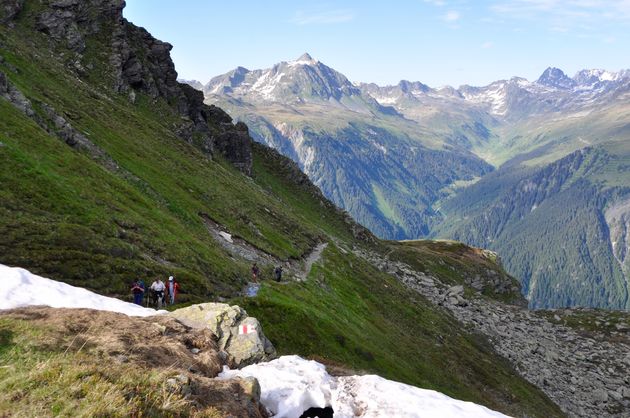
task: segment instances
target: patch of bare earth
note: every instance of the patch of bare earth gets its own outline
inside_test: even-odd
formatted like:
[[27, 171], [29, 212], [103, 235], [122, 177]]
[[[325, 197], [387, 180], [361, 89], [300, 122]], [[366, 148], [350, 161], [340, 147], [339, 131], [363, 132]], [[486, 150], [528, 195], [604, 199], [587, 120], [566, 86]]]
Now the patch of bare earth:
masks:
[[[164, 373], [164, 388], [181, 396], [187, 408], [194, 416], [221, 416], [244, 417], [268, 417], [265, 409], [260, 403], [260, 389], [255, 381], [240, 379], [220, 380], [215, 378], [226, 363], [217, 346], [217, 338], [209, 329], [191, 329], [174, 318], [158, 315], [146, 318], [132, 317], [117, 313], [85, 309], [70, 309], [43, 307], [29, 307], [0, 312], [0, 318], [27, 322], [35, 327], [46, 330], [34, 343], [42, 349], [56, 352], [79, 353], [109, 367], [130, 367]], [[214, 415], [207, 415], [207, 411], [213, 411]]]

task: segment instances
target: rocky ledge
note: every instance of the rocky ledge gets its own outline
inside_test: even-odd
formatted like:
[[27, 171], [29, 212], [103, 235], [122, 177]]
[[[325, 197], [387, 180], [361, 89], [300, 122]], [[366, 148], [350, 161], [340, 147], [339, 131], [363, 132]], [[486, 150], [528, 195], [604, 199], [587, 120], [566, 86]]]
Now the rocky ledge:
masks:
[[[123, 18], [124, 0], [42, 0], [32, 7], [24, 7], [30, 0], [11, 0], [0, 5], [0, 23], [10, 29], [25, 24], [28, 30], [45, 34], [50, 43], [51, 50], [59, 50], [57, 55], [63, 58], [67, 68], [79, 77], [85, 78], [99, 67], [99, 74], [105, 74], [112, 79], [100, 80], [110, 85], [113, 91], [127, 95], [131, 101], [136, 101], [136, 93], [143, 93], [154, 99], [162, 98], [181, 115], [181, 121], [173, 128], [181, 138], [199, 148], [210, 157], [217, 152], [245, 174], [250, 175], [252, 166], [251, 138], [246, 125], [233, 123], [232, 118], [219, 108], [203, 104], [203, 93], [177, 81], [177, 73], [170, 55], [172, 45], [156, 39], [143, 28], [137, 27]], [[109, 50], [109, 60], [92, 57], [107, 54]], [[99, 50], [90, 52], [90, 48]]]

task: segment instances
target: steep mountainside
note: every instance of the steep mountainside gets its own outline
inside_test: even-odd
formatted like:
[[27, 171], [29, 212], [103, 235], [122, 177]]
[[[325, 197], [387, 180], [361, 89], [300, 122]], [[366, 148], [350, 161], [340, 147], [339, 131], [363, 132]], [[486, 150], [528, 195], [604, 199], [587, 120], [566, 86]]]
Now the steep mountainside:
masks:
[[[27, 267], [34, 272], [112, 296], [128, 298], [128, 283], [135, 278], [151, 279], [174, 274], [181, 282], [181, 303], [231, 298], [242, 294], [249, 280], [251, 263], [258, 260], [265, 280], [277, 264], [286, 266], [282, 284], [264, 280], [258, 297], [241, 300], [256, 314], [281, 354], [303, 354], [345, 369], [355, 369], [442, 391], [455, 397], [480, 403], [516, 416], [563, 416], [562, 412], [541, 389], [518, 374], [510, 362], [496, 353], [489, 339], [464, 327], [445, 309], [405, 285], [393, 274], [381, 271], [359, 254], [389, 252], [389, 247], [326, 199], [293, 162], [263, 145], [252, 143], [244, 124], [234, 124], [220, 108], [203, 105], [201, 93], [178, 83], [167, 45], [122, 18], [123, 0], [33, 0], [2, 3], [0, 20], [0, 263]], [[104, 399], [134, 399], [142, 407], [120, 410], [173, 413], [162, 401], [171, 399], [152, 378], [129, 373], [125, 363], [104, 371], [90, 354], [103, 355], [86, 343], [85, 352], [66, 349], [76, 340], [69, 333], [58, 340], [55, 330], [24, 318], [22, 312], [0, 323], [1, 361], [16, 368], [0, 368], [0, 385], [13, 395], [0, 397], [3, 409], [27, 415], [60, 411], [66, 405], [82, 404], [87, 416], [115, 404], [82, 402], [96, 395], [93, 387], [81, 389], [80, 384], [98, 383]], [[426, 250], [432, 260], [423, 267], [436, 278], [488, 301], [498, 299], [519, 303], [518, 285], [493, 259], [462, 245], [456, 257], [438, 247]], [[58, 388], [72, 397], [67, 403], [57, 403]], [[58, 372], [71, 365], [77, 365], [61, 378]], [[195, 412], [195, 405], [186, 404], [186, 411]], [[11, 380], [19, 372], [22, 379]]]
[[[422, 236], [453, 238], [501, 252], [509, 271], [520, 279], [533, 307], [585, 306], [623, 308], [629, 307], [625, 261], [626, 241], [618, 239], [623, 232], [623, 214], [610, 221], [606, 215], [620, 212], [607, 208], [623, 206], [626, 186], [630, 185], [628, 131], [630, 124], [630, 71], [581, 70], [573, 78], [556, 68], [549, 68], [534, 82], [517, 77], [481, 87], [470, 86], [433, 88], [419, 82], [401, 81], [398, 85], [382, 87], [375, 84], [350, 84], [346, 78], [305, 54], [297, 60], [279, 64], [270, 69], [250, 71], [243, 68], [213, 79], [203, 87], [208, 103], [221, 103], [233, 117], [248, 121], [255, 139], [274, 147], [297, 162], [326, 194], [379, 236], [387, 238], [415, 238]], [[596, 165], [564, 172], [560, 160], [588, 146], [587, 154], [603, 156]], [[570, 223], [561, 208], [532, 211], [533, 205], [561, 205], [565, 198], [576, 211]], [[400, 141], [392, 127], [428, 145], [432, 149], [420, 152], [416, 142]], [[472, 162], [457, 155], [475, 155], [500, 170]], [[525, 195], [514, 190], [524, 184], [539, 191]], [[367, 131], [355, 122], [371, 113]], [[377, 119], [388, 120], [389, 125], [378, 130], [374, 125]], [[597, 219], [596, 231], [586, 232], [593, 226], [592, 215]], [[589, 205], [579, 196], [588, 197]]]

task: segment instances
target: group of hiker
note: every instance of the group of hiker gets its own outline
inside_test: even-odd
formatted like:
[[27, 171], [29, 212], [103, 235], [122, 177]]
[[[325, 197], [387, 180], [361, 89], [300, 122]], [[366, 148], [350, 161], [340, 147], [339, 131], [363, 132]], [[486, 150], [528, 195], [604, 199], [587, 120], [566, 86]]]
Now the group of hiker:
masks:
[[[257, 283], [260, 276], [260, 270], [256, 262], [252, 265], [251, 271], [252, 275], [252, 282]], [[280, 282], [282, 278], [283, 270], [282, 266], [277, 266], [274, 270], [274, 274], [276, 282]]]
[[[141, 306], [146, 303], [147, 306], [151, 305], [160, 308], [168, 303], [172, 305], [175, 303], [177, 294], [179, 291], [179, 284], [172, 275], [165, 284], [160, 278], [155, 279], [147, 290], [142, 279], [135, 280], [130, 286], [133, 297], [133, 303]], [[257, 283], [260, 276], [260, 269], [255, 262], [251, 269], [253, 283]], [[279, 282], [282, 280], [283, 269], [281, 265], [274, 268], [275, 281]]]
[[168, 279], [167, 283], [165, 283], [159, 278], [155, 279], [147, 290], [145, 287], [144, 281], [140, 279], [134, 281], [131, 285], [131, 290], [133, 297], [133, 303], [142, 306], [148, 290], [148, 297], [146, 297], [146, 304], [160, 308], [168, 303], [172, 305], [175, 304], [177, 294], [179, 291], [179, 284], [172, 275]]

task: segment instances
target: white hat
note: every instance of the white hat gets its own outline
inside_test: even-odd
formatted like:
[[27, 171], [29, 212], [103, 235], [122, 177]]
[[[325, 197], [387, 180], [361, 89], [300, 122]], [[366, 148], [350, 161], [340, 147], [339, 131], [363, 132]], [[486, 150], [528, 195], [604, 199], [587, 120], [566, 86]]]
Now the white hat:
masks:
[[173, 276], [169, 276], [169, 281], [173, 281], [174, 280]]

